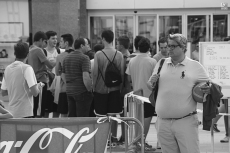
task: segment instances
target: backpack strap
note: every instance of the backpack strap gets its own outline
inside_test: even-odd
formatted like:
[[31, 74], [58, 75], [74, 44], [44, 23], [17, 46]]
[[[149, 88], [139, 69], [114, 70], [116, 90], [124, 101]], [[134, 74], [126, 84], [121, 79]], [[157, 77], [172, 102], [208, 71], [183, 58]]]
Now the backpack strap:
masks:
[[158, 69], [157, 75], [158, 74], [159, 74], [161, 70], [165, 60], [164, 58], [162, 59], [161, 59], [159, 68]]
[[46, 49], [43, 48], [43, 51], [46, 57], [47, 57], [47, 53]]
[[117, 67], [113, 62], [116, 56], [117, 52], [117, 49], [114, 56], [112, 60], [112, 62], [105, 53], [101, 50], [102, 52], [106, 57], [110, 63], [112, 63], [115, 68], [119, 71], [120, 71]]

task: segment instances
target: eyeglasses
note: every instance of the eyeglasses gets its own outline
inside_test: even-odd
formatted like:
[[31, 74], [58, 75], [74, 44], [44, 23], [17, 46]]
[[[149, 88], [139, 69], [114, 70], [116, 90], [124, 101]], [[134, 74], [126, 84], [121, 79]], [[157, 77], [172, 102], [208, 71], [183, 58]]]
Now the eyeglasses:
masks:
[[160, 49], [167, 49], [169, 47], [167, 46], [165, 47], [160, 47]]
[[179, 46], [181, 45], [168, 45], [168, 48], [173, 49], [174, 49]]

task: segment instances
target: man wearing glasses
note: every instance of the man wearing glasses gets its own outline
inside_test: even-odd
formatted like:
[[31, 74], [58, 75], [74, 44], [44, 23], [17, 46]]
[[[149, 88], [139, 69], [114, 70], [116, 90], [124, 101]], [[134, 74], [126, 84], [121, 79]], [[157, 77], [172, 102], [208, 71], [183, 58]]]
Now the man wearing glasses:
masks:
[[168, 53], [168, 49], [167, 44], [168, 46], [167, 39], [166, 38], [162, 38], [158, 41], [159, 51], [159, 52], [152, 57], [158, 62], [160, 59], [164, 58], [168, 58], [169, 57]]
[[[208, 74], [206, 72], [203, 66], [199, 62], [192, 60], [185, 55], [187, 46], [187, 39], [181, 34], [174, 34], [169, 36], [168, 40], [169, 54], [170, 58], [166, 58], [161, 70], [160, 74], [157, 74], [160, 62], [158, 62], [155, 68], [153, 73], [148, 82], [148, 85], [151, 89], [154, 85], [159, 77], [159, 85], [158, 94], [156, 102], [156, 112], [158, 116], [158, 122], [157, 126], [158, 132], [158, 139], [160, 142], [163, 153], [200, 153], [199, 149], [199, 145], [198, 128], [199, 123], [196, 110], [197, 104], [192, 97], [192, 89], [194, 85], [200, 82], [204, 82], [209, 80]], [[205, 93], [210, 93], [210, 88], [201, 90]]]
[[192, 59], [198, 61], [199, 61], [199, 43], [200, 42], [196, 43], [196, 48], [192, 53]]

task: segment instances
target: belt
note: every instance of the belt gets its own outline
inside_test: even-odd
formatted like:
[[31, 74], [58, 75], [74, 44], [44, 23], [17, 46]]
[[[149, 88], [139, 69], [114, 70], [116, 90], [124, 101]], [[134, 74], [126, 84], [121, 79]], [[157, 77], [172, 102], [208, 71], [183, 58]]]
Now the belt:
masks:
[[193, 111], [195, 112], [189, 113], [189, 114], [184, 116], [180, 118], [162, 118], [160, 119], [167, 120], [176, 120], [183, 119], [183, 118], [191, 116], [197, 114], [197, 111]]

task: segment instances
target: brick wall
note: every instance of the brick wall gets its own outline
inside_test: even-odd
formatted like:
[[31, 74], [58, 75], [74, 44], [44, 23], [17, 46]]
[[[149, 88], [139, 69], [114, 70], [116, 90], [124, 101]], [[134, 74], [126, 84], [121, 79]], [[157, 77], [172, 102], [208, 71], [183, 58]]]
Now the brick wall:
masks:
[[87, 19], [86, 4], [86, 0], [80, 0], [80, 4], [79, 4], [78, 0], [33, 0], [32, 3], [32, 31], [33, 35], [38, 31], [42, 31], [47, 32], [45, 31], [51, 30], [55, 31], [58, 33], [58, 37], [59, 39], [61, 34], [70, 33], [74, 36], [74, 40], [75, 39], [80, 36], [85, 37], [87, 36]]

